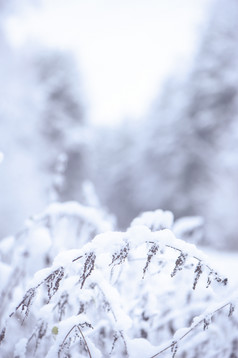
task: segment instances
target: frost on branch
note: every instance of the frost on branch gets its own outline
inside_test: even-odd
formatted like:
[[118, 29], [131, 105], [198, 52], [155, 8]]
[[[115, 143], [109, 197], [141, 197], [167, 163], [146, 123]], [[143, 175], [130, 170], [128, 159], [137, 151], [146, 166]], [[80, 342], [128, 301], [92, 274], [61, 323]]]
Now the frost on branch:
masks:
[[194, 291], [196, 287], [199, 279], [203, 271], [203, 268], [201, 262], [199, 261], [196, 267], [194, 272], [195, 274], [193, 286]]
[[82, 328], [87, 327], [93, 328], [89, 323], [85, 322], [77, 325], [74, 325], [66, 335], [63, 341], [60, 345], [58, 352], [58, 358], [68, 356], [68, 353], [72, 344], [74, 344], [77, 339], [82, 339], [83, 343], [85, 346], [85, 348], [91, 358], [92, 358], [89, 348], [82, 332]]
[[175, 263], [175, 266], [173, 272], [171, 273], [171, 277], [175, 276], [177, 272], [177, 271], [181, 271], [182, 270], [185, 263], [186, 262], [187, 254], [185, 254], [182, 252], [181, 252]]
[[229, 312], [228, 316], [231, 317], [235, 309], [235, 306], [231, 303], [230, 302], [229, 308]]
[[88, 252], [90, 253], [86, 254], [86, 257], [83, 269], [83, 271], [82, 275], [81, 275], [79, 280], [81, 284], [81, 288], [83, 288], [83, 286], [86, 280], [90, 275], [94, 269], [94, 267], [96, 256], [93, 252]]
[[227, 278], [221, 278], [218, 274], [218, 273], [212, 270], [209, 273], [207, 280], [207, 287], [206, 285], [207, 289], [211, 284], [214, 281], [218, 282], [218, 283], [223, 285], [226, 286], [228, 281]]
[[27, 346], [30, 351], [33, 350], [34, 354], [36, 354], [37, 349], [47, 332], [48, 324], [44, 321], [39, 320], [34, 330], [34, 331], [30, 337], [27, 342]]
[[59, 288], [60, 281], [61, 281], [64, 275], [64, 269], [63, 267], [59, 267], [61, 268], [57, 269], [48, 276], [44, 281], [47, 288], [47, 292], [49, 300], [50, 301], [52, 297], [57, 291]]
[[6, 328], [4, 327], [1, 332], [0, 335], [0, 343], [1, 343], [5, 336], [5, 334]]
[[153, 243], [150, 248], [148, 253], [147, 254], [147, 258], [145, 266], [143, 269], [143, 279], [145, 275], [145, 274], [148, 269], [150, 263], [153, 256], [155, 256], [159, 248], [158, 244], [157, 243]]
[[[6, 275], [6, 284], [2, 286], [1, 296], [4, 300], [4, 308], [1, 319], [0, 351], [9, 355], [24, 344], [25, 357], [49, 358], [75, 356], [99, 358], [104, 357], [139, 357], [142, 351], [145, 358], [157, 357], [162, 352], [168, 352], [168, 357], [182, 355], [191, 358], [204, 356], [204, 350], [215, 352], [222, 347], [224, 355], [230, 353], [234, 346], [235, 334], [230, 334], [229, 339], [225, 341], [214, 339], [214, 332], [232, 331], [232, 327], [238, 326], [235, 295], [219, 302], [219, 298], [213, 290], [218, 285], [225, 290], [226, 280], [215, 271], [203, 253], [193, 245], [176, 238], [171, 230], [164, 227], [169, 214], [162, 215], [160, 210], [159, 218], [163, 221], [160, 225], [157, 212], [149, 221], [149, 215], [145, 216], [147, 225], [142, 225], [141, 218], [133, 221], [133, 225], [125, 232], [108, 232], [97, 235], [90, 242], [66, 251], [60, 249], [55, 259], [51, 258], [52, 266], [37, 271], [33, 276], [21, 271], [21, 279], [11, 285], [11, 297], [7, 288], [7, 280], [12, 283], [12, 274]], [[4, 242], [4, 250], [10, 250], [18, 263], [23, 258], [14, 238]], [[29, 251], [29, 255], [25, 257], [28, 267], [34, 267], [35, 253]], [[31, 233], [35, 236], [35, 228], [32, 222]], [[31, 237], [28, 231], [26, 244]], [[75, 235], [73, 228], [68, 235]], [[229, 313], [224, 310], [225, 306], [229, 307]], [[112, 273], [113, 269], [116, 273], [116, 280]], [[21, 236], [20, 245], [25, 241]], [[53, 250], [57, 251], [56, 243]], [[151, 225], [156, 218], [156, 224]], [[45, 230], [40, 231], [45, 236]], [[42, 249], [41, 255], [46, 255]], [[158, 342], [164, 343], [158, 347]], [[215, 299], [216, 306], [212, 305]], [[137, 345], [141, 348], [138, 352]], [[202, 327], [207, 328], [204, 332]]]
[[66, 290], [65, 292], [62, 293], [59, 300], [54, 308], [54, 309], [57, 308], [58, 314], [58, 319], [60, 322], [65, 314], [65, 311], [68, 303], [69, 297], [69, 295]]
[[[27, 318], [28, 315], [30, 310], [30, 307], [36, 294], [36, 288], [30, 288], [26, 293], [24, 296], [22, 300], [16, 308], [15, 312], [16, 311], [20, 308], [21, 308], [21, 312], [24, 313], [25, 317], [24, 316], [23, 323], [26, 317]], [[13, 312], [10, 316], [14, 314]]]
[[172, 213], [169, 211], [157, 210], [153, 212], [145, 212], [143, 213], [132, 221], [131, 226], [135, 226], [144, 225], [148, 227], [151, 231], [156, 231], [161, 230], [166, 228], [171, 229], [172, 227], [174, 218]]
[[176, 341], [175, 340], [172, 344], [171, 349], [172, 354], [173, 352], [172, 357], [173, 358], [175, 358], [176, 354], [178, 350], [178, 345]]
[[126, 245], [122, 248], [120, 249], [119, 253], [114, 253], [112, 257], [112, 262], [109, 264], [114, 266], [116, 265], [119, 265], [124, 262], [128, 255], [130, 248], [128, 243], [126, 243]]

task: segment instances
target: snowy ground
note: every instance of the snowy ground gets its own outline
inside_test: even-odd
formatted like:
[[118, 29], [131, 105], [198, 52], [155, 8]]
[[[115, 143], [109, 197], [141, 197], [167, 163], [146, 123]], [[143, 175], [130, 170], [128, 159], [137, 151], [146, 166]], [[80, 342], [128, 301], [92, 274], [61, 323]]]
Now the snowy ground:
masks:
[[218, 271], [225, 276], [228, 277], [229, 282], [232, 288], [238, 287], [238, 252], [236, 252], [218, 251], [210, 248], [202, 247], [202, 251], [209, 257], [209, 261], [212, 265], [212, 267], [217, 268]]

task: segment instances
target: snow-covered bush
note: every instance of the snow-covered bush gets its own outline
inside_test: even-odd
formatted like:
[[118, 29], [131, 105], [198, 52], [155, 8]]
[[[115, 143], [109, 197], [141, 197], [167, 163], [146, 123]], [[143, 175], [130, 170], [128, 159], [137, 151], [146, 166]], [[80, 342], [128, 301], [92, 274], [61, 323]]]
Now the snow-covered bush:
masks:
[[83, 207], [77, 203], [52, 204], [43, 214], [27, 222], [24, 229], [15, 237], [4, 239], [0, 245], [1, 303], [0, 347], [1, 357], [93, 357], [129, 357], [150, 358], [159, 356], [192, 358], [199, 357], [235, 357], [237, 346], [236, 330], [238, 323], [235, 307], [237, 294], [231, 294], [227, 279], [219, 275], [212, 267], [205, 255], [192, 244], [176, 238], [172, 230], [173, 224], [173, 215], [169, 212], [157, 211], [144, 214], [134, 220], [126, 232], [111, 231], [111, 226], [99, 210]]
[[177, 237], [186, 241], [193, 242], [191, 243], [198, 244], [202, 244], [200, 243], [204, 241], [204, 219], [201, 217], [195, 216], [192, 216], [188, 217], [183, 217], [179, 219], [176, 220], [173, 227], [173, 230], [176, 236]]

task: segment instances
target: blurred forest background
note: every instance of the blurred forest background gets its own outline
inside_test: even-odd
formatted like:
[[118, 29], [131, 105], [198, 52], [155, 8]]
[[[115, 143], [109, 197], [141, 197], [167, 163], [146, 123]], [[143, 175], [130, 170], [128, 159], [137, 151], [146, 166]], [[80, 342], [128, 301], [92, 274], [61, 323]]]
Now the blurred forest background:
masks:
[[1, 0], [0, 8], [0, 149], [4, 154], [4, 160], [0, 168], [0, 237], [14, 233], [20, 229], [24, 220], [42, 210], [50, 202], [75, 200], [87, 205], [102, 207], [116, 216], [118, 229], [124, 229], [139, 212], [160, 208], [173, 211], [176, 217], [192, 216], [204, 218], [204, 230], [199, 243], [227, 249], [238, 249], [238, 56], [238, 0], [214, 0], [204, 13], [202, 30], [197, 36], [196, 48], [180, 71], [176, 65], [166, 76], [153, 98], [147, 112], [135, 120], [127, 118], [113, 126], [113, 117], [109, 125], [96, 125], [90, 121], [88, 98], [84, 75], [79, 62], [72, 51], [31, 40], [18, 47], [12, 45], [8, 32], [8, 18], [22, 16], [23, 8], [34, 7], [36, 11], [43, 11], [43, 1], [25, 1]]

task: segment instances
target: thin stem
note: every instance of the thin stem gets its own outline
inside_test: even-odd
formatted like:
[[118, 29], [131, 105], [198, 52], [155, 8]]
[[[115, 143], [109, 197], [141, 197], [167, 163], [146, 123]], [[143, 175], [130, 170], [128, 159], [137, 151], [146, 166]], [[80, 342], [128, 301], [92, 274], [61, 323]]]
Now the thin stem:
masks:
[[[184, 338], [194, 329], [201, 324], [204, 320], [204, 318], [203, 318], [193, 326], [184, 334], [178, 339], [177, 339], [176, 343], [180, 341]], [[154, 355], [149, 358], [154, 358], [161, 354], [172, 347], [174, 344], [174, 340], [172, 343]], [[213, 311], [211, 315], [213, 316], [215, 313], [221, 310], [225, 307], [231, 304], [232, 303], [228, 302], [220, 307], [214, 311]]]
[[[182, 250], [173, 246], [166, 244], [165, 246], [176, 251], [179, 251], [180, 253], [184, 252]], [[189, 256], [197, 260], [198, 262], [203, 263], [203, 260], [193, 255]], [[204, 264], [211, 272], [215, 272], [214, 271], [209, 265], [204, 263]], [[226, 285], [228, 280], [227, 278], [226, 278], [222, 281], [226, 281]], [[153, 241], [149, 241], [149, 243], [154, 244], [154, 242]]]
[[78, 260], [84, 256], [80, 256], [76, 258], [71, 261], [74, 262]]
[[[82, 330], [81, 330], [79, 325], [74, 325], [69, 331], [65, 337], [62, 343], [62, 345], [63, 345], [73, 330], [76, 328], [78, 329], [83, 339], [84, 343], [86, 347], [90, 358], [92, 358], [92, 356], [86, 340], [83, 334]], [[60, 350], [58, 353], [58, 357], [60, 357]]]
[[78, 330], [79, 330], [84, 342], [86, 347], [89, 354], [89, 357], [92, 358], [92, 356], [89, 348], [86, 340], [84, 336], [82, 331], [79, 326], [77, 326]]

